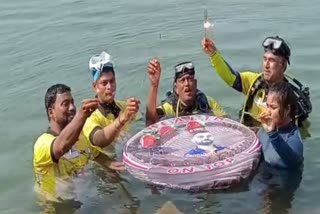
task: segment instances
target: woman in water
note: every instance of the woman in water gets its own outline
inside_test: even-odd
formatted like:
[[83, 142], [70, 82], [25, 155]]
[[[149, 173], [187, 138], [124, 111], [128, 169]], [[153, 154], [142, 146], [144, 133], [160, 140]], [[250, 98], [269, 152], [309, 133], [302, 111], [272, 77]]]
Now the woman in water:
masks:
[[296, 99], [288, 83], [284, 82], [284, 83], [274, 85], [273, 87], [270, 87], [267, 99], [267, 110], [260, 115], [261, 123], [263, 128], [258, 132], [258, 135], [262, 144], [262, 148], [265, 161], [270, 165], [277, 168], [295, 169], [300, 168], [303, 162], [303, 146], [299, 130], [295, 123], [296, 103]]

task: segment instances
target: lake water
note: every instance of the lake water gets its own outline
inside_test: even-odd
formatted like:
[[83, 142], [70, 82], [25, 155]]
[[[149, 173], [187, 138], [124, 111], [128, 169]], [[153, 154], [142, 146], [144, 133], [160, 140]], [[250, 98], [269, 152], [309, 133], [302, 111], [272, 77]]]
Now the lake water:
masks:
[[[32, 157], [34, 139], [48, 126], [44, 106], [44, 95], [47, 88], [57, 82], [68, 84], [71, 88], [77, 104], [84, 98], [92, 97], [91, 84], [92, 79], [88, 70], [88, 61], [90, 56], [105, 50], [112, 55], [116, 64], [117, 80], [117, 98], [124, 99], [128, 96], [136, 96], [142, 100], [141, 110], [144, 111], [148, 88], [148, 79], [144, 81], [147, 63], [150, 58], [157, 56], [161, 61], [163, 70], [161, 80], [160, 97], [164, 97], [165, 92], [171, 88], [174, 64], [182, 61], [191, 60], [195, 63], [199, 88], [217, 99], [229, 114], [236, 117], [244, 97], [226, 86], [212, 69], [208, 59], [201, 49], [200, 42], [203, 36], [203, 10], [207, 8], [211, 19], [215, 24], [212, 34], [225, 59], [236, 69], [250, 69], [261, 71], [262, 53], [261, 43], [266, 36], [279, 35], [285, 38], [291, 46], [292, 56], [288, 73], [300, 80], [311, 88], [311, 97], [313, 104], [313, 112], [310, 118], [311, 125], [309, 129], [311, 136], [305, 140], [305, 159], [302, 179], [293, 187], [287, 184], [293, 181], [292, 176], [285, 182], [284, 187], [264, 183], [260, 175], [255, 176], [248, 186], [234, 191], [192, 194], [163, 189], [154, 191], [128, 174], [124, 175], [126, 182], [110, 184], [102, 171], [94, 168], [93, 179], [95, 188], [84, 188], [82, 206], [75, 213], [153, 213], [167, 201], [172, 201], [183, 213], [320, 213], [320, 206], [317, 200], [320, 190], [319, 179], [320, 157], [319, 132], [320, 114], [317, 109], [320, 103], [319, 60], [320, 53], [318, 36], [320, 33], [318, 12], [320, 8], [320, 2], [315, 0], [306, 1], [290, 0], [261, 2], [252, 0], [202, 1], [181, 0], [145, 1], [61, 0], [51, 1], [29, 0], [2, 0], [0, 8], [0, 86], [1, 95], [0, 110], [1, 127], [0, 132], [1, 145], [0, 156], [0, 206], [1, 214], [17, 213], [37, 213], [41, 210], [37, 204], [36, 196], [33, 190]], [[57, 213], [71, 213], [70, 204], [60, 206]], [[141, 129], [144, 123], [140, 122], [136, 129]]]

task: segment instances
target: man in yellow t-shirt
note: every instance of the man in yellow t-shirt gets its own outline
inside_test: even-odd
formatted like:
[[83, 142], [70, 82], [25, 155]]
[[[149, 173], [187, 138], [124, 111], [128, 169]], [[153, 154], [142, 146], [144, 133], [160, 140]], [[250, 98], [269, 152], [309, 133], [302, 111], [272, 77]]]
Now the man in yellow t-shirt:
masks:
[[124, 170], [124, 164], [120, 162], [112, 162], [111, 159], [104, 154], [99, 152], [99, 148], [92, 146], [86, 139], [81, 131], [86, 120], [97, 107], [98, 103], [98, 99], [91, 99], [83, 100], [80, 109], [76, 114], [73, 98], [71, 94], [71, 90], [68, 86], [61, 84], [57, 84], [50, 87], [47, 91], [45, 97], [45, 105], [49, 123], [49, 129], [37, 139], [34, 146], [33, 168], [36, 181], [36, 189], [46, 200], [53, 201], [58, 201], [78, 198], [75, 192], [75, 186], [73, 180], [82, 175], [89, 160], [93, 160], [105, 167], [109, 169], [120, 170]]
[[99, 102], [98, 107], [87, 120], [84, 126], [83, 131], [84, 135], [92, 145], [103, 148], [104, 152], [111, 158], [115, 158], [115, 140], [119, 135], [120, 131], [134, 118], [139, 109], [139, 105], [140, 101], [132, 97], [125, 102], [121, 101], [115, 99], [116, 89], [116, 82], [114, 64], [109, 54], [103, 51], [102, 53], [91, 57], [89, 61], [89, 69], [92, 73], [93, 77], [93, 89]]
[[225, 116], [225, 113], [217, 101], [211, 97], [205, 95], [204, 93], [197, 89], [197, 81], [195, 78], [195, 70], [194, 66], [192, 62], [186, 62], [175, 65], [175, 73], [173, 91], [162, 103], [161, 105], [157, 106], [157, 96], [158, 90], [161, 71], [160, 61], [156, 59], [152, 59], [149, 63], [148, 68], [148, 72], [151, 85], [150, 86], [148, 100], [147, 104], [146, 119], [148, 125], [152, 124], [160, 120], [160, 119], [173, 117], [194, 114], [209, 114], [217, 116]]

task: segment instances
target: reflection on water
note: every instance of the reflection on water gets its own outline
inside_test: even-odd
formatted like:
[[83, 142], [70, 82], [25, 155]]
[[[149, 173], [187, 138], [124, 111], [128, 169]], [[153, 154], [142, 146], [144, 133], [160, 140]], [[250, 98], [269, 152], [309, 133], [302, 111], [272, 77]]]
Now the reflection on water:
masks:
[[302, 178], [302, 169], [300, 170], [291, 171], [274, 169], [267, 165], [268, 164], [263, 163], [260, 168], [261, 170], [258, 178], [266, 187], [262, 193], [263, 213], [266, 214], [276, 213], [279, 214], [285, 213], [289, 213], [289, 209], [291, 208], [292, 204], [291, 204], [294, 198], [294, 194], [301, 182]]
[[94, 211], [94, 213], [137, 213], [140, 201], [137, 198], [132, 196], [125, 186], [128, 185], [126, 180], [122, 178], [122, 176], [115, 172], [102, 168], [95, 164], [90, 169], [92, 173], [88, 173], [88, 176], [80, 178], [82, 179], [75, 178], [74, 183], [77, 188], [76, 189], [77, 200], [65, 200], [58, 202], [54, 202], [44, 201], [43, 198], [39, 198], [38, 203], [42, 213], [52, 214], [57, 213], [88, 213]]
[[[236, 188], [221, 191], [199, 192], [190, 193], [183, 190], [176, 190], [139, 183], [135, 190], [136, 180], [133, 181], [131, 176], [121, 175], [107, 171], [97, 166], [92, 167], [92, 175], [89, 182], [82, 184], [81, 191], [76, 193], [79, 195], [79, 201], [64, 201], [60, 203], [41, 203], [42, 213], [106, 213], [126, 213], [130, 214], [143, 213], [164, 213], [167, 209], [175, 213], [224, 213], [227, 207], [234, 213], [242, 213], [243, 210], [250, 210], [251, 212], [268, 214], [277, 213], [281, 214], [289, 213], [296, 189], [298, 188], [302, 179], [302, 170], [296, 171], [290, 171], [274, 169], [262, 161], [253, 179]], [[139, 195], [138, 199], [135, 195]], [[250, 195], [253, 195], [251, 200]]]
[[61, 214], [68, 213], [73, 213], [78, 209], [81, 207], [82, 203], [78, 201], [70, 200], [64, 200], [66, 201], [57, 202], [39, 201], [39, 203], [38, 203], [41, 208], [41, 214], [53, 214], [57, 213]]

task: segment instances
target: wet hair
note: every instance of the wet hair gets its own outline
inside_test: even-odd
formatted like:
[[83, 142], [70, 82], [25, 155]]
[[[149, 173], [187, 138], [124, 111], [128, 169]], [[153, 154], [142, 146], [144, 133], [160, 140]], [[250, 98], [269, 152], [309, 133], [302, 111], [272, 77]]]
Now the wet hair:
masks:
[[290, 86], [288, 82], [281, 82], [283, 83], [279, 83], [275, 84], [269, 88], [269, 92], [267, 93], [274, 93], [276, 94], [276, 98], [279, 104], [280, 108], [280, 109], [279, 113], [281, 118], [284, 118], [285, 114], [284, 116], [286, 110], [289, 110], [289, 115], [292, 121], [294, 122], [296, 118], [295, 118], [297, 111], [297, 101], [296, 97]]
[[48, 88], [46, 93], [45, 96], [45, 107], [48, 119], [49, 120], [50, 120], [49, 116], [48, 109], [53, 107], [53, 106], [56, 101], [57, 94], [61, 94], [67, 92], [71, 92], [71, 88], [69, 86], [62, 84], [55, 84]]

